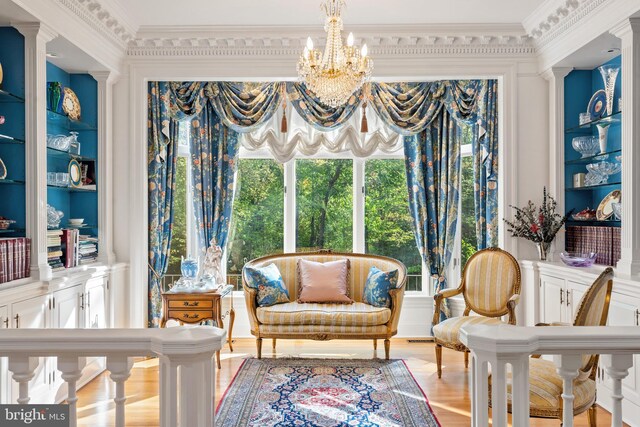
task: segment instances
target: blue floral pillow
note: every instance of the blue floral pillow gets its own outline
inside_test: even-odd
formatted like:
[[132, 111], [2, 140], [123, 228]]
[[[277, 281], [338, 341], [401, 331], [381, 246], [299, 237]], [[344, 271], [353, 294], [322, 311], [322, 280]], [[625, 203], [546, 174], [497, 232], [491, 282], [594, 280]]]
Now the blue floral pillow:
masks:
[[373, 266], [370, 270], [368, 275], [363, 294], [363, 301], [364, 303], [378, 307], [391, 307], [391, 297], [389, 293], [389, 289], [396, 289], [398, 278], [398, 269], [385, 272]]
[[244, 271], [248, 286], [258, 291], [257, 296], [257, 304], [261, 307], [290, 302], [289, 295], [280, 273], [276, 265], [272, 263], [267, 266], [260, 268], [245, 267]]

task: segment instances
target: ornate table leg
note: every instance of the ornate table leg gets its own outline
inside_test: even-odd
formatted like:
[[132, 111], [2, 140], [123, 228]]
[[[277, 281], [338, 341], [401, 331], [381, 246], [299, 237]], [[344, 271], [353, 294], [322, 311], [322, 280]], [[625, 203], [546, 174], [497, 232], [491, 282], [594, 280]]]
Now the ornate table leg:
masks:
[[231, 307], [229, 315], [230, 317], [229, 323], [228, 340], [229, 348], [232, 353], [233, 351], [232, 338], [232, 334], [235, 318], [235, 311], [233, 307]]
[[[224, 326], [221, 314], [222, 309], [221, 308], [221, 298], [216, 299], [216, 318], [215, 320], [218, 328], [224, 329]], [[219, 349], [216, 353], [216, 357], [217, 367], [219, 369], [221, 369], [220, 355], [220, 351]]]

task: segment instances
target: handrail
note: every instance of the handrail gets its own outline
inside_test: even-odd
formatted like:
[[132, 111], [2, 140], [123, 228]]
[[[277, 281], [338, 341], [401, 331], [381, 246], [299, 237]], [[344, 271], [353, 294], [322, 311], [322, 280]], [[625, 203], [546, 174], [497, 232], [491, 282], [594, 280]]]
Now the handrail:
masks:
[[8, 367], [19, 386], [18, 403], [24, 404], [29, 403], [29, 381], [33, 378], [39, 362], [39, 357], [57, 357], [57, 367], [62, 373], [61, 377], [68, 383], [69, 394], [67, 400], [69, 404], [70, 426], [75, 427], [77, 423], [76, 406], [76, 382], [80, 379], [87, 357], [106, 357], [111, 379], [116, 383], [116, 426], [125, 427], [125, 403], [124, 383], [130, 375], [133, 357], [147, 356], [158, 357], [160, 361], [160, 423], [162, 427], [213, 426], [214, 377], [213, 356], [221, 347], [226, 334], [224, 330], [208, 326], [156, 329], [0, 329], [0, 357], [9, 357]]
[[545, 354], [554, 355], [554, 361], [563, 380], [563, 427], [573, 427], [573, 382], [582, 363], [581, 354], [602, 354], [601, 361], [613, 382], [613, 394], [612, 427], [622, 426], [622, 380], [628, 375], [628, 371], [633, 365], [633, 354], [640, 354], [640, 328], [632, 326], [608, 327], [577, 327], [569, 326], [539, 327], [522, 327], [507, 325], [490, 326], [477, 325], [464, 327], [460, 330], [460, 340], [471, 350], [472, 358], [471, 381], [472, 427], [488, 426], [488, 364], [491, 364], [492, 384], [492, 421], [494, 427], [507, 427], [506, 365], [511, 364], [513, 373], [512, 396], [512, 422], [514, 426], [529, 427], [529, 357], [533, 354]]

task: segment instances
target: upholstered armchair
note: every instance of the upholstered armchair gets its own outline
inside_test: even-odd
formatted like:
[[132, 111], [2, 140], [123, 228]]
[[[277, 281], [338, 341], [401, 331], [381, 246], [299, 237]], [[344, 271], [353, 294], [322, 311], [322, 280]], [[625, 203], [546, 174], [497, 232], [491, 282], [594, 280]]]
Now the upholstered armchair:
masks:
[[[557, 374], [556, 366], [552, 361], [541, 359], [537, 356], [533, 356], [530, 360], [529, 382], [530, 386], [530, 416], [540, 418], [552, 418], [562, 420], [563, 414], [562, 402], [563, 379]], [[603, 271], [586, 292], [581, 301], [575, 316], [573, 326], [606, 326], [613, 283], [613, 268], [608, 268]], [[574, 416], [588, 411], [588, 427], [597, 427], [596, 412], [596, 377], [599, 355], [583, 355], [578, 377], [574, 381]], [[507, 378], [508, 411], [511, 412], [511, 376]], [[552, 324], [540, 324], [537, 326], [572, 326], [568, 324], [554, 323]]]
[[[465, 367], [468, 367], [468, 350], [461, 342], [459, 338], [459, 331], [463, 326], [477, 324], [497, 324], [504, 323], [500, 317], [508, 315], [508, 324], [516, 324], [515, 308], [519, 299], [521, 280], [521, 275], [518, 263], [512, 255], [500, 248], [489, 248], [477, 252], [469, 258], [463, 272], [460, 286], [456, 289], [448, 289], [434, 295], [435, 307], [433, 321], [433, 332], [435, 343], [438, 378], [442, 377], [442, 346], [458, 351], [465, 352]], [[450, 318], [440, 322], [440, 313], [443, 300], [460, 294], [464, 295], [465, 309], [462, 316]], [[478, 316], [470, 316], [471, 311]]]

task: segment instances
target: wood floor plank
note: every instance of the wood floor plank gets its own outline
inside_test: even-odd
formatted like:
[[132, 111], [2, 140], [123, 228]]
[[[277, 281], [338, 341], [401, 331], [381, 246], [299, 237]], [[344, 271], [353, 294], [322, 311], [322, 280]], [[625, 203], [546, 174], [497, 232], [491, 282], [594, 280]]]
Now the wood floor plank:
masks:
[[[468, 389], [468, 371], [464, 369], [463, 354], [443, 349], [443, 379], [437, 378], [433, 343], [410, 343], [405, 339], [393, 339], [391, 347], [391, 357], [404, 359], [415, 378], [426, 394], [435, 413], [444, 427], [470, 426], [470, 403]], [[158, 366], [156, 358], [137, 362], [134, 367], [131, 377], [126, 383], [126, 426], [150, 427], [158, 425]], [[278, 340], [275, 354], [271, 352], [271, 345], [263, 347], [263, 357], [284, 357], [289, 356], [327, 358], [331, 357], [356, 358], [384, 357], [384, 349], [373, 350], [373, 341], [338, 341], [320, 342], [301, 340]], [[113, 426], [115, 410], [112, 399], [115, 394], [115, 388], [105, 373], [79, 391], [78, 412], [78, 425], [96, 427]], [[216, 406], [233, 378], [243, 359], [255, 355], [255, 341], [251, 339], [239, 339], [234, 341], [234, 352], [230, 353], [226, 347], [222, 353], [222, 369], [216, 373]], [[531, 427], [559, 427], [560, 421], [532, 419]], [[610, 415], [602, 409], [598, 410], [598, 425], [610, 425]], [[586, 413], [575, 418], [575, 427], [587, 427]]]

